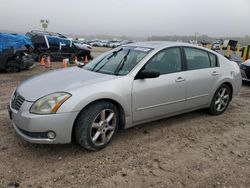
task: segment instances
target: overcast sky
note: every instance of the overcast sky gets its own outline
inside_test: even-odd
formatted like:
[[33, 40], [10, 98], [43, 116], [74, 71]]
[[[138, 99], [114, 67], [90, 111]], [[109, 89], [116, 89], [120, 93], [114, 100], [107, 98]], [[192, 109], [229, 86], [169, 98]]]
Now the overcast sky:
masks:
[[112, 35], [124, 35], [137, 37], [140, 36], [144, 37], [155, 35], [194, 35], [194, 33], [205, 34], [212, 36], [239, 36], [250, 35], [250, 0], [0, 0], [0, 30], [20, 31], [25, 32], [34, 29], [41, 29], [40, 19], [48, 19], [50, 22], [48, 30], [68, 34], [95, 35], [99, 34]]

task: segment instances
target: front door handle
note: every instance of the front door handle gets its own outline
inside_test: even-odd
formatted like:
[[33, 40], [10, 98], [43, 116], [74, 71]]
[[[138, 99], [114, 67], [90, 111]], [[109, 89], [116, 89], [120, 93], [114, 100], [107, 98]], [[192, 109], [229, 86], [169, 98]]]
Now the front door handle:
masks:
[[215, 71], [213, 71], [211, 75], [214, 76], [216, 76], [220, 74]]
[[179, 77], [174, 81], [177, 82], [181, 82], [185, 81], [185, 78]]

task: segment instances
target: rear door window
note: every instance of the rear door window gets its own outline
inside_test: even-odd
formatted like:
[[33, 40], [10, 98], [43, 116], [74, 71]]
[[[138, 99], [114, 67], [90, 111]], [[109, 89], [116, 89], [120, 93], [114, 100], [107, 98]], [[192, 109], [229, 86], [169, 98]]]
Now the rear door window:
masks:
[[195, 48], [191, 48], [185, 47], [184, 50], [186, 58], [187, 66], [187, 70], [191, 70], [202, 69], [211, 67], [210, 64], [210, 60], [208, 52]]

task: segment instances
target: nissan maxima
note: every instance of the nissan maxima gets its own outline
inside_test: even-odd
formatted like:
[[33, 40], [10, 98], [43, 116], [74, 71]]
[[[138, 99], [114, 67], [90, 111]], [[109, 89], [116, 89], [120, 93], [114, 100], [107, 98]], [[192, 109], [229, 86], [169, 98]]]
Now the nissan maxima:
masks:
[[9, 103], [9, 113], [16, 131], [22, 138], [32, 143], [55, 144], [70, 143], [73, 139], [81, 146], [89, 150], [96, 151], [101, 149], [108, 145], [118, 129], [128, 128], [143, 123], [160, 119], [195, 110], [206, 108], [211, 115], [220, 115], [225, 111], [233, 97], [239, 93], [242, 81], [239, 66], [216, 52], [203, 48], [184, 43], [172, 42], [141, 42], [124, 45], [103, 54], [84, 66], [57, 70], [33, 77], [23, 82], [14, 90]]

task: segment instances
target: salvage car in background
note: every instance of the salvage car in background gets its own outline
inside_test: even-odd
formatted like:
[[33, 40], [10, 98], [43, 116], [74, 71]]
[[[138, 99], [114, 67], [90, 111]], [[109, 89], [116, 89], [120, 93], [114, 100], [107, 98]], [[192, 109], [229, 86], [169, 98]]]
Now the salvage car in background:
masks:
[[87, 45], [82, 45], [74, 44], [74, 42], [61, 34], [57, 33], [50, 32], [38, 31], [33, 30], [33, 31], [26, 33], [26, 36], [30, 37], [34, 47], [34, 52], [35, 54], [36, 52], [38, 61], [40, 61], [42, 57], [46, 56], [50, 56], [52, 60], [56, 61], [56, 60], [60, 61], [63, 59], [67, 58], [71, 60], [72, 60], [76, 57], [80, 58], [84, 58], [87, 57], [88, 59], [92, 59], [91, 53], [91, 49], [86, 46]]
[[240, 68], [242, 77], [242, 80], [250, 82], [250, 59], [248, 59], [248, 60], [240, 64]]
[[250, 60], [248, 60], [244, 62], [242, 62], [242, 57], [239, 56], [235, 51], [231, 50], [230, 51], [230, 55], [228, 58], [226, 55], [226, 50], [217, 50], [216, 52], [224, 56], [231, 61], [233, 61], [237, 63], [240, 68], [242, 79], [244, 81], [250, 81]]
[[236, 51], [230, 50], [230, 55], [228, 58], [226, 55], [226, 50], [215, 50], [216, 52], [222, 55], [228, 59], [237, 63], [238, 63], [239, 66], [242, 62], [242, 58], [235, 52]]
[[20, 84], [13, 93], [9, 105], [9, 111], [15, 130], [21, 137], [30, 142], [51, 144], [64, 143], [70, 143], [73, 138], [83, 147], [89, 150], [97, 151], [107, 146], [118, 129], [127, 128], [143, 123], [207, 107], [210, 113], [214, 115], [222, 114], [227, 108], [232, 99], [241, 89], [241, 76], [239, 66], [234, 62], [230, 61], [221, 55], [213, 51], [185, 43], [169, 42], [144, 42], [125, 45], [112, 50], [101, 55], [83, 67], [75, 67], [62, 70], [58, 70], [34, 77]]
[[10, 72], [18, 72], [22, 70], [23, 69], [27, 69], [31, 67], [34, 63], [34, 61], [31, 54], [30, 54], [33, 49], [32, 43], [30, 39], [24, 35], [16, 34], [4, 33], [0, 33], [0, 70]]
[[92, 47], [84, 42], [85, 41], [77, 40], [73, 40], [73, 44], [81, 49], [90, 50], [92, 50]]

